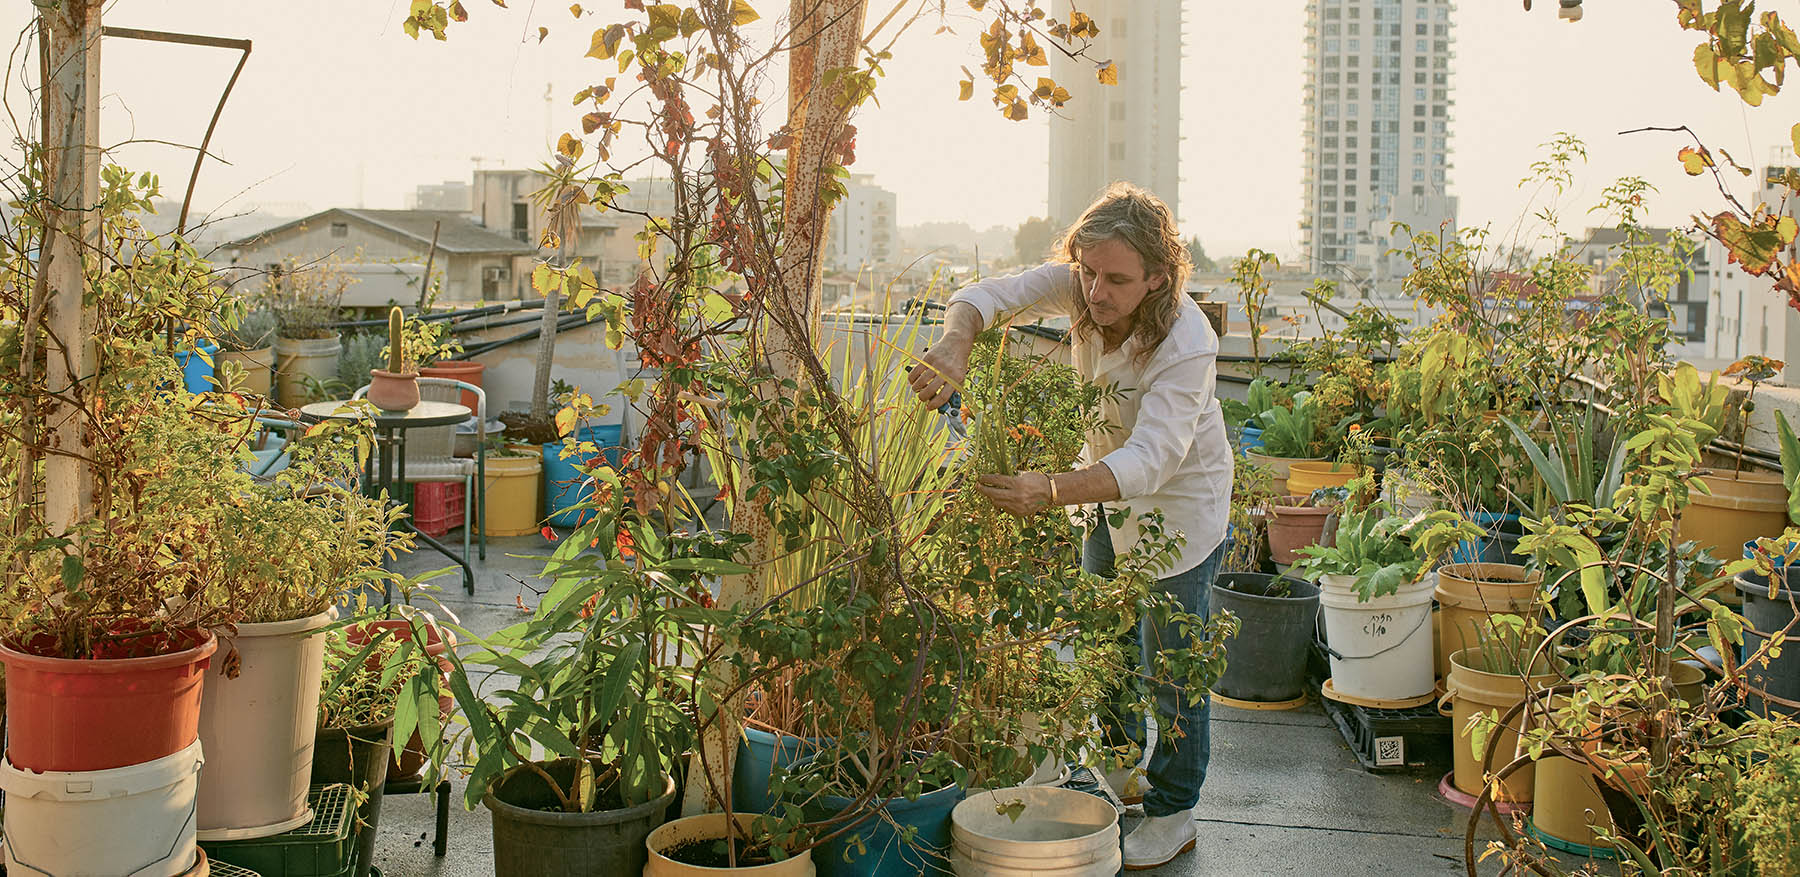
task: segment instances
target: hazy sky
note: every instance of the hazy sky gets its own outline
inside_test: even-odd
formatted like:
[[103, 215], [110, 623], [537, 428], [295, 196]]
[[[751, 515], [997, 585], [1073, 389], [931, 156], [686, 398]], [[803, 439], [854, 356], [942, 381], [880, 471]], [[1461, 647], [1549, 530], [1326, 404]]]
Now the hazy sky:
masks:
[[[251, 39], [256, 47], [225, 111], [211, 150], [232, 165], [209, 163], [198, 186], [197, 206], [263, 206], [279, 212], [339, 206], [398, 207], [415, 184], [469, 178], [478, 155], [486, 167], [536, 165], [556, 133], [576, 125], [572, 91], [617, 72], [615, 65], [581, 57], [597, 18], [572, 19], [566, 1], [511, 0], [512, 10], [465, 0], [473, 18], [443, 43], [408, 40], [397, 27], [407, 0], [308, 0], [302, 3], [117, 0], [106, 11], [109, 24]], [[1587, 140], [1592, 157], [1565, 212], [1570, 232], [1580, 229], [1583, 210], [1613, 177], [1635, 173], [1658, 185], [1652, 219], [1676, 224], [1695, 211], [1720, 209], [1710, 182], [1683, 176], [1674, 157], [1683, 140], [1672, 134], [1617, 135], [1632, 126], [1690, 124], [1710, 143], [1759, 166], [1787, 142], [1800, 98], [1785, 93], [1754, 110], [1699, 83], [1688, 60], [1698, 39], [1675, 28], [1673, 3], [1660, 0], [1589, 0], [1586, 20], [1572, 25], [1556, 20], [1552, 0], [1527, 15], [1517, 0], [1462, 0], [1455, 19], [1451, 191], [1461, 198], [1461, 224], [1509, 226], [1527, 210], [1517, 183], [1545, 139], [1566, 130]], [[1184, 66], [1181, 222], [1217, 255], [1257, 245], [1285, 254], [1297, 249], [1300, 202], [1303, 0], [1189, 0]], [[875, 106], [860, 114], [856, 167], [898, 193], [901, 224], [946, 220], [1010, 225], [1045, 211], [1047, 141], [1043, 119], [1007, 123], [981, 100], [954, 101], [960, 64], [975, 65], [975, 21], [961, 19], [955, 35], [933, 35], [936, 21], [917, 27], [898, 47]], [[103, 138], [109, 145], [136, 137], [196, 144], [236, 58], [228, 51], [112, 40], [103, 47]], [[192, 153], [159, 144], [119, 147], [115, 158], [135, 170], [156, 170], [173, 198], [185, 183]], [[16, 33], [27, 24], [30, 5], [13, 0], [0, 13], [4, 33]], [[535, 37], [540, 24], [552, 30], [541, 46]], [[610, 14], [618, 0], [592, 0]]]

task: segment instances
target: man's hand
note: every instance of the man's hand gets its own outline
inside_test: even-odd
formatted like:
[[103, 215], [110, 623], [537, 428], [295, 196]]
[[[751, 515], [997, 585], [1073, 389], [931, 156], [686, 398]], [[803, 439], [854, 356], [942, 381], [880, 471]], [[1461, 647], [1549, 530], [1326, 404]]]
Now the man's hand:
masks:
[[947, 336], [925, 352], [911, 370], [908, 377], [910, 387], [929, 408], [935, 409], [945, 404], [960, 387], [967, 373], [971, 344]]
[[1050, 507], [1050, 477], [1043, 472], [1025, 471], [1013, 476], [993, 474], [980, 476], [976, 489], [1001, 510], [1022, 518], [1030, 517]]
[[936, 343], [922, 354], [918, 362], [910, 367], [909, 382], [911, 389], [929, 408], [935, 409], [945, 405], [960, 388], [969, 369], [969, 360], [976, 335], [983, 329], [983, 319], [978, 309], [966, 302], [952, 302], [945, 313], [943, 334]]

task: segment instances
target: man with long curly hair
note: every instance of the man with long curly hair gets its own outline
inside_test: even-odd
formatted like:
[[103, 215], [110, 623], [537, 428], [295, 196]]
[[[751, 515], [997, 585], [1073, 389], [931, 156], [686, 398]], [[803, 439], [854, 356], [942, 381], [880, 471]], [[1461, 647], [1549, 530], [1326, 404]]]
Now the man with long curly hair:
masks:
[[[1102, 409], [1113, 430], [1089, 435], [1079, 468], [1069, 472], [982, 476], [979, 487], [1002, 511], [1026, 517], [1054, 506], [1102, 506], [1103, 511], [1125, 511], [1123, 527], [1108, 526], [1103, 512], [1085, 536], [1082, 563], [1089, 572], [1111, 576], [1116, 547], [1127, 551], [1139, 541], [1135, 517], [1156, 509], [1186, 541], [1158, 584], [1193, 614], [1207, 615], [1211, 585], [1222, 558], [1234, 466], [1215, 392], [1218, 337], [1199, 307], [1183, 291], [1191, 262], [1168, 207], [1152, 194], [1129, 184], [1115, 183], [1065, 232], [1055, 260], [1015, 275], [981, 281], [957, 292], [949, 301], [944, 334], [910, 373], [911, 387], [928, 406], [942, 406], [965, 378], [974, 337], [987, 326], [1058, 316], [1071, 318], [1072, 361], [1083, 379], [1120, 388]], [[1198, 834], [1192, 815], [1210, 756], [1208, 695], [1159, 681], [1153, 687], [1159, 731], [1146, 771], [1117, 771], [1109, 780], [1129, 804], [1141, 798], [1146, 817], [1123, 842], [1126, 869], [1153, 869], [1194, 848]], [[1122, 690], [1101, 720], [1109, 746], [1141, 747], [1145, 735], [1143, 715], [1128, 715]], [[1146, 617], [1138, 619], [1137, 638], [1145, 667], [1159, 650], [1188, 646], [1185, 633]]]

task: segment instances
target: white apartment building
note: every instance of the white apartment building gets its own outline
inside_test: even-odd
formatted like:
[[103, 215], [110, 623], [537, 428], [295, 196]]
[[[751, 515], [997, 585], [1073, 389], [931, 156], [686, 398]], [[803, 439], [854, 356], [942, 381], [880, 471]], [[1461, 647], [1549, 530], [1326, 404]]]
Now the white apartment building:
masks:
[[[1763, 355], [1788, 363], [1778, 380], [1790, 386], [1800, 386], [1800, 312], [1789, 306], [1785, 295], [1775, 290], [1771, 276], [1749, 276], [1740, 265], [1730, 262], [1722, 245], [1709, 239], [1706, 244], [1710, 298], [1710, 330], [1705, 346], [1705, 356], [1719, 366], [1749, 355]], [[1755, 203], [1783, 210], [1786, 189], [1775, 181], [1788, 171], [1800, 171], [1800, 167], [1772, 165], [1764, 168]], [[1785, 200], [1785, 213], [1800, 220], [1800, 202]], [[1783, 260], [1794, 260], [1800, 247], [1790, 247]]]
[[[1173, 0], [1083, 0], [1077, 7], [1093, 19], [1101, 31], [1083, 59], [1072, 59], [1050, 50], [1050, 76], [1070, 93], [1071, 101], [1049, 120], [1048, 216], [1059, 229], [1074, 221], [1103, 189], [1113, 181], [1127, 181], [1146, 188], [1164, 200], [1179, 218], [1179, 176], [1181, 63], [1184, 3]], [[1110, 60], [1117, 66], [1117, 85], [1100, 85], [1092, 62]], [[1067, 22], [1070, 9], [1066, 0], [1054, 8], [1059, 19]]]
[[894, 262], [899, 252], [900, 242], [897, 220], [897, 198], [894, 193], [875, 185], [871, 174], [852, 174], [846, 185], [846, 195], [833, 209], [827, 231], [825, 265], [830, 270], [853, 273]]
[[1451, 35], [1455, 4], [1444, 0], [1308, 0], [1306, 44], [1308, 63], [1304, 97], [1304, 212], [1301, 221], [1303, 248], [1312, 268], [1332, 275], [1332, 264], [1372, 281], [1392, 280], [1407, 273], [1405, 261], [1386, 252], [1407, 242], [1403, 232], [1392, 231], [1393, 222], [1403, 222], [1415, 233], [1454, 233], [1457, 201], [1448, 191], [1451, 60], [1455, 57]]

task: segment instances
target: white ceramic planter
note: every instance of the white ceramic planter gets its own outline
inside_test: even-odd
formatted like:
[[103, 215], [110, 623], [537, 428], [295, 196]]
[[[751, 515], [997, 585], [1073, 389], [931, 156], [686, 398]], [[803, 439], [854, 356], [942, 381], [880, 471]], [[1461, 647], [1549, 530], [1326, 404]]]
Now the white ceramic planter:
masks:
[[[308, 822], [312, 815], [306, 803], [313, 758], [324, 645], [321, 629], [337, 617], [335, 608], [311, 617], [281, 622], [239, 625], [235, 637], [220, 632], [221, 654], [234, 645], [238, 651], [240, 674], [232, 680], [216, 669], [208, 673], [202, 701], [199, 735], [207, 753], [208, 768], [201, 775], [198, 800], [198, 823], [200, 840], [238, 840], [264, 837], [285, 832]], [[215, 660], [215, 667], [227, 666], [228, 660]]]
[[14, 767], [9, 761], [0, 760], [0, 787], [6, 794], [4, 862], [8, 873], [26, 875], [130, 875], [134, 877], [174, 877], [185, 873], [196, 863], [195, 806], [198, 779], [203, 761], [201, 744], [198, 740], [178, 753], [138, 765], [95, 771], [37, 773]]

